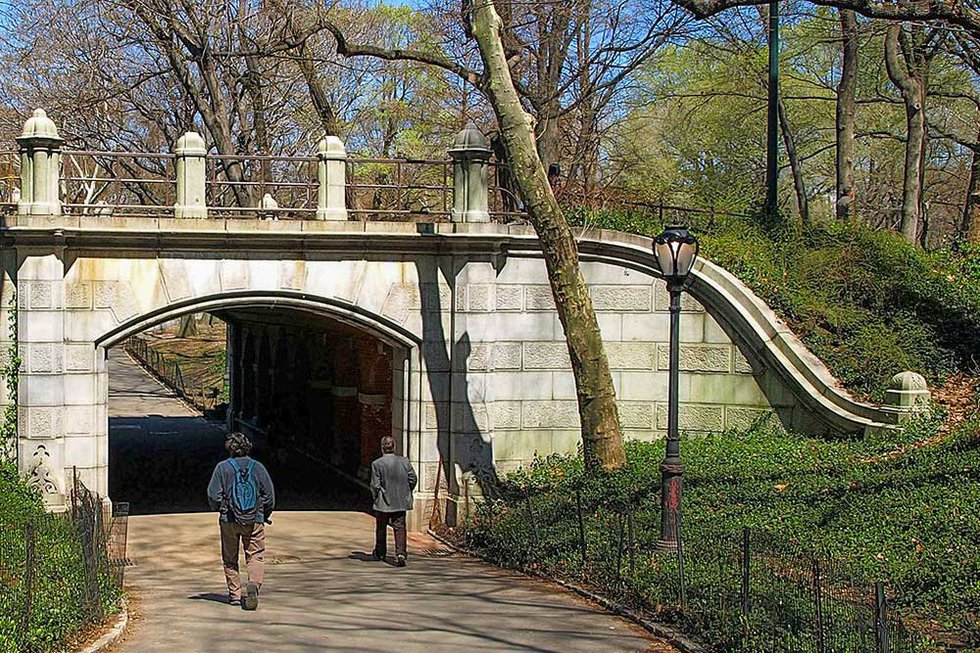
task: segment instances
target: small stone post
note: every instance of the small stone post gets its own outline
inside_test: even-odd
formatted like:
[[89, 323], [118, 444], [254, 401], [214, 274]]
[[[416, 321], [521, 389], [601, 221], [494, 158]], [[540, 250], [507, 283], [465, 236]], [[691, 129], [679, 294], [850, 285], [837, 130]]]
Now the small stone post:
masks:
[[450, 217], [453, 222], [489, 222], [488, 199], [489, 192], [488, 175], [488, 166], [491, 150], [484, 134], [471, 122], [457, 134], [454, 145], [448, 152], [453, 161], [453, 206]]
[[344, 144], [337, 136], [328, 136], [319, 141], [317, 154], [318, 162], [318, 204], [316, 216], [317, 220], [344, 221], [348, 219], [345, 194], [346, 190], [346, 161], [347, 155]]
[[25, 123], [22, 135], [16, 139], [19, 145], [21, 160], [21, 192], [17, 211], [21, 214], [46, 215], [61, 215], [61, 205], [59, 197], [60, 183], [60, 153], [63, 140], [59, 136], [56, 126], [43, 109], [36, 109], [31, 117]]
[[923, 376], [914, 372], [906, 371], [897, 374], [893, 377], [885, 394], [885, 405], [880, 409], [891, 417], [893, 423], [900, 424], [907, 422], [916, 415], [929, 410], [931, 399], [931, 394]]
[[274, 220], [278, 220], [278, 214], [277, 210], [279, 207], [278, 203], [270, 193], [266, 193], [261, 199], [259, 203], [260, 208], [263, 209], [261, 216], [265, 219]]
[[208, 213], [206, 204], [205, 183], [206, 179], [205, 162], [206, 149], [203, 137], [196, 132], [189, 131], [178, 139], [175, 150], [176, 158], [176, 191], [175, 218], [208, 218]]

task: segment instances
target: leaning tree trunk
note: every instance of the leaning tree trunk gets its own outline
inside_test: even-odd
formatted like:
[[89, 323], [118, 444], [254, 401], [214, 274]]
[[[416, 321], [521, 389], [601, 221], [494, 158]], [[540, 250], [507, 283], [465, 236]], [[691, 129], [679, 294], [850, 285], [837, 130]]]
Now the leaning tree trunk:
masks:
[[839, 220], [854, 220], [857, 214], [856, 199], [856, 191], [854, 181], [854, 158], [857, 72], [859, 47], [857, 18], [854, 10], [840, 10], [841, 33], [843, 41], [843, 51], [841, 77], [837, 88], [836, 111], [836, 215]]
[[908, 242], [916, 244], [922, 216], [924, 167], [927, 136], [925, 109], [926, 104], [926, 87], [923, 70], [915, 61], [909, 62], [900, 53], [899, 39], [902, 27], [899, 23], [888, 26], [885, 43], [885, 56], [887, 73], [892, 82], [900, 92], [905, 109], [907, 130], [905, 148], [902, 212], [900, 232]]
[[795, 137], [788, 119], [786, 108], [781, 96], [778, 100], [778, 116], [781, 130], [791, 169], [800, 217], [803, 224], [809, 224], [809, 210], [802, 165], [796, 148]]
[[559, 318], [564, 328], [576, 386], [581, 424], [585, 462], [588, 468], [616, 469], [626, 464], [613, 383], [588, 287], [580, 270], [578, 251], [572, 232], [559, 207], [536, 149], [530, 117], [523, 110], [511, 77], [501, 39], [501, 21], [491, 1], [473, 4], [472, 30], [478, 44], [488, 80], [487, 92], [497, 117], [510, 165], [527, 207], [529, 218], [539, 237]]

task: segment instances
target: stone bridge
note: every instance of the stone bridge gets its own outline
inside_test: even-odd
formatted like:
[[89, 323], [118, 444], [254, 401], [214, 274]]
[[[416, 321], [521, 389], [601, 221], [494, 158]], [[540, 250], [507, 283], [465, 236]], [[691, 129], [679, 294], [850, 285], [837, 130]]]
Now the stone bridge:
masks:
[[[447, 520], [484, 482], [541, 454], [576, 451], [580, 438], [575, 391], [566, 348], [535, 233], [528, 226], [488, 221], [485, 144], [475, 129], [464, 130], [452, 151], [456, 173], [452, 222], [424, 223], [347, 221], [342, 182], [323, 169], [332, 161], [322, 157], [316, 220], [261, 220], [206, 216], [203, 172], [178, 157], [177, 204], [169, 217], [122, 216], [117, 213], [62, 210], [58, 196], [59, 139], [41, 115], [20, 140], [22, 155], [21, 202], [3, 223], [1, 324], [16, 320], [16, 347], [22, 359], [17, 396], [17, 458], [55, 507], [62, 504], [71, 469], [104, 497], [108, 490], [107, 349], [148, 328], [190, 313], [210, 312], [228, 322], [229, 426], [251, 429], [279, 445], [297, 448], [353, 475], [376, 454], [378, 436], [390, 432], [421, 473], [415, 524], [424, 524], [435, 507]], [[680, 423], [686, 432], [719, 433], [773, 418], [790, 428], [812, 433], [857, 432], [895, 422], [894, 412], [854, 401], [762, 302], [727, 271], [701, 259], [682, 309]], [[632, 439], [660, 438], [666, 430], [668, 298], [646, 238], [610, 231], [581, 230], [579, 248], [612, 368], [624, 431]], [[9, 354], [14, 334], [5, 332], [0, 348]]]

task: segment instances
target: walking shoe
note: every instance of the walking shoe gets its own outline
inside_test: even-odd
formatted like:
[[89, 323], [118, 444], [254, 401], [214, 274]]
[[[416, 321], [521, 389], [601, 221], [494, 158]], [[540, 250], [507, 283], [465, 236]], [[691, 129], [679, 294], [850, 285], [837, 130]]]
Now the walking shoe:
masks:
[[398, 555], [396, 559], [396, 566], [399, 567], [405, 567], [407, 563], [407, 560], [405, 555]]
[[237, 606], [240, 605], [240, 598], [238, 597], [229, 597], [229, 604], [233, 606]]
[[241, 604], [242, 609], [247, 610], [256, 610], [258, 606], [258, 586], [252, 582], [246, 583], [246, 596], [242, 599]]
[[371, 559], [374, 561], [383, 561], [385, 557], [385, 556], [380, 555], [376, 552], [372, 552], [371, 555]]

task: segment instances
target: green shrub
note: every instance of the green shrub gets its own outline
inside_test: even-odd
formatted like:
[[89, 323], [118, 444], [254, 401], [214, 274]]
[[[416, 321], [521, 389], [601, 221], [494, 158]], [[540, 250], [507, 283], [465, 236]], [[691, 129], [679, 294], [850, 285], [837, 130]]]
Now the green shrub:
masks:
[[[98, 569], [99, 606], [85, 600], [87, 583], [81, 540], [76, 523], [64, 515], [54, 515], [45, 511], [40, 495], [25, 483], [11, 463], [1, 463], [0, 468], [0, 607], [0, 653], [61, 650], [69, 639], [80, 629], [115, 610], [120, 593], [103, 560]], [[27, 535], [27, 524], [32, 524], [35, 535], [33, 576], [30, 611], [25, 632]]]
[[[501, 499], [484, 504], [464, 530], [469, 543], [502, 564], [583, 580], [666, 621], [672, 622], [727, 651], [735, 646], [729, 638], [738, 630], [737, 597], [728, 596], [738, 587], [738, 540], [742, 527], [753, 531], [753, 549], [767, 560], [791, 560], [761, 572], [757, 583], [771, 588], [772, 610], [758, 616], [760, 630], [793, 632], [795, 620], [812, 619], [804, 603], [792, 608], [793, 584], [787, 569], [808, 569], [808, 563], [793, 563], [814, 554], [825, 563], [831, 587], [853, 587], [861, 598], [876, 580], [888, 584], [890, 604], [915, 623], [936, 622], [980, 645], [980, 511], [980, 422], [969, 423], [937, 443], [933, 443], [942, 416], [925, 417], [902, 432], [835, 441], [795, 436], [764, 427], [718, 437], [684, 439], [681, 446], [685, 464], [683, 516], [689, 608], [679, 610], [676, 559], [656, 553], [655, 541], [659, 528], [660, 464], [664, 443], [627, 443], [628, 467], [612, 476], [584, 473], [580, 456], [550, 456], [507, 478]], [[582, 505], [586, 558], [582, 555], [578, 505]], [[859, 609], [844, 600], [835, 605], [844, 612]]]

